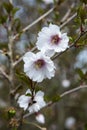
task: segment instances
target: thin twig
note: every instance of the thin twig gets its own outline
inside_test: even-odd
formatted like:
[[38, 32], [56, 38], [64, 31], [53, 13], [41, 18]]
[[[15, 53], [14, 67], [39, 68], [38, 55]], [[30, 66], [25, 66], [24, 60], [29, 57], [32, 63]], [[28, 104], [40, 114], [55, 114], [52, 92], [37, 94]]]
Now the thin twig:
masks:
[[9, 77], [0, 66], [0, 72], [10, 83], [10, 78]]
[[62, 98], [68, 95], [69, 94], [70, 94], [79, 90], [85, 88], [87, 88], [87, 85], [82, 85], [78, 87], [67, 91], [61, 94], [60, 97], [61, 98]]
[[62, 28], [72, 20], [77, 16], [77, 13], [74, 14], [70, 17], [62, 24], [61, 23], [60, 28]]
[[22, 86], [20, 83], [15, 89], [10, 92], [11, 95], [15, 96], [15, 95], [18, 91], [19, 90], [23, 87]]
[[[29, 29], [34, 25], [40, 21], [51, 13], [55, 8], [54, 6], [53, 8], [52, 8], [49, 10], [44, 14], [37, 19], [32, 23], [30, 24], [21, 31], [24, 32], [25, 32]], [[20, 59], [13, 64], [14, 67], [19, 63], [22, 61], [23, 56], [21, 57], [20, 58]], [[19, 33], [17, 34], [13, 37], [13, 40], [17, 38], [20, 34]], [[33, 51], [37, 48], [35, 46], [34, 49], [33, 47], [31, 51]]]
[[[49, 10], [44, 14], [38, 18], [33, 22], [26, 27], [22, 30], [23, 34], [25, 32], [37, 23], [50, 14], [55, 8], [54, 6], [53, 8], [52, 8]], [[16, 34], [13, 38], [13, 40], [17, 38], [20, 34], [19, 32], [18, 34]]]
[[72, 10], [75, 5], [75, 3], [72, 3], [71, 7], [68, 9], [66, 13], [61, 20], [60, 23], [64, 23], [66, 21], [70, 14]]

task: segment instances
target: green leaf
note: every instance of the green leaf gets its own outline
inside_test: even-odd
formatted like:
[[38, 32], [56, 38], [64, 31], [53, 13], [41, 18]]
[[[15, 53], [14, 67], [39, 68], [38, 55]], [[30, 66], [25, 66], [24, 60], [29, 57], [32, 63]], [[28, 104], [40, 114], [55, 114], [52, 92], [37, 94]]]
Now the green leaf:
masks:
[[16, 8], [18, 7], [14, 8], [13, 7], [12, 14], [15, 15], [15, 13], [21, 8]]
[[17, 18], [15, 19], [14, 20], [13, 26], [14, 24], [13, 29], [14, 27], [17, 32], [20, 32], [21, 26], [21, 24], [20, 19]]
[[81, 82], [82, 81], [87, 82], [87, 72], [83, 73], [84, 72], [80, 69], [76, 69], [77, 73], [79, 74]]
[[9, 3], [5, 2], [4, 1], [3, 5], [8, 14], [11, 13], [12, 9], [13, 9], [13, 5], [12, 4], [8, 2]]
[[74, 38], [70, 37], [69, 38], [70, 43], [73, 43], [74, 42]]
[[57, 10], [54, 15], [55, 20], [58, 20], [59, 16], [59, 12]]
[[26, 96], [33, 96], [29, 93], [27, 93]]
[[5, 23], [7, 19], [7, 15], [2, 16], [4, 15], [0, 15], [0, 24], [1, 24]]
[[82, 70], [78, 68], [77, 70], [76, 68], [76, 72], [79, 74], [80, 78], [84, 78], [84, 74]]
[[81, 38], [80, 39], [77, 43], [76, 45], [79, 46], [83, 46], [87, 45], [87, 34], [85, 35]]
[[35, 89], [35, 92], [37, 92], [44, 89], [42, 88], [44, 87], [39, 86], [38, 85]]
[[55, 94], [55, 96], [53, 96], [51, 100], [54, 102], [58, 102], [61, 98], [59, 94]]
[[24, 74], [26, 73], [20, 73], [16, 71], [16, 76], [23, 82], [31, 89], [30, 84], [30, 79]]
[[61, 98], [59, 94], [56, 94], [53, 96], [54, 95], [50, 96], [44, 96], [44, 97], [46, 101], [58, 102]]
[[81, 6], [79, 6], [77, 10], [78, 17], [80, 17], [81, 23], [85, 24], [84, 23], [85, 18], [86, 20], [87, 15], [87, 11], [85, 7]]

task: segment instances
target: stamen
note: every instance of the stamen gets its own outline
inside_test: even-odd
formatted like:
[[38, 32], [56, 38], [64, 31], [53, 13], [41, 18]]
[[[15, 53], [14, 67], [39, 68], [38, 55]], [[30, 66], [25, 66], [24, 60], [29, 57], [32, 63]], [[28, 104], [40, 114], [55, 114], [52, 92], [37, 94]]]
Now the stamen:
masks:
[[45, 65], [45, 61], [42, 59], [38, 59], [35, 63], [36, 70], [37, 69], [41, 68]]
[[61, 39], [58, 35], [55, 35], [51, 37], [51, 43], [54, 44], [58, 44]]

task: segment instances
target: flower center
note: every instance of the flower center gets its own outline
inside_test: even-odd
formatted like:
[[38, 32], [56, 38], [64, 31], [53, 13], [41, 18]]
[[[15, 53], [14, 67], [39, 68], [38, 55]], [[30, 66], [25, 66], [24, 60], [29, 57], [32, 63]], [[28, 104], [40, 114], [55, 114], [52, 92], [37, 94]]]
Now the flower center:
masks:
[[51, 43], [54, 44], [58, 44], [61, 39], [58, 35], [55, 35], [51, 37]]
[[36, 70], [37, 69], [41, 68], [45, 65], [45, 61], [42, 59], [38, 59], [35, 63]]

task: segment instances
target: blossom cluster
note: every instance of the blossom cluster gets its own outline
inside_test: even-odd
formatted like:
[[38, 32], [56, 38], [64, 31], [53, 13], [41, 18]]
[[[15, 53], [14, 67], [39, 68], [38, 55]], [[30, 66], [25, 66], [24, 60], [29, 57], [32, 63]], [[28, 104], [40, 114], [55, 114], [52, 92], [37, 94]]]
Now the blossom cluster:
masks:
[[42, 91], [39, 91], [35, 94], [34, 92], [33, 99], [32, 98], [30, 89], [28, 89], [25, 94], [25, 95], [20, 96], [18, 100], [18, 102], [21, 108], [24, 108], [22, 109], [27, 110], [31, 113], [38, 112], [41, 108], [45, 106], [46, 104], [43, 98], [44, 94]]
[[[36, 45], [38, 51], [37, 53], [29, 52], [26, 53], [23, 58], [24, 64], [24, 71], [26, 74], [32, 81], [37, 82], [41, 82], [45, 79], [47, 78], [50, 79], [55, 76], [55, 70], [56, 68], [53, 61], [52, 62], [51, 57], [56, 53], [57, 53], [61, 52], [65, 50], [69, 47], [68, 45], [69, 39], [67, 35], [67, 33], [62, 33], [60, 30], [59, 26], [52, 24], [51, 24], [47, 27], [43, 27], [39, 33], [38, 34]], [[44, 100], [44, 93], [42, 91], [38, 91], [36, 94], [34, 90], [33, 93], [33, 95], [29, 89], [28, 89], [25, 94], [19, 97], [18, 102], [19, 106], [25, 110], [28, 110], [30, 113], [37, 112], [43, 107], [47, 104], [46, 103]], [[40, 116], [41, 118], [42, 120], [42, 116]], [[37, 118], [38, 119], [39, 115]]]
[[52, 24], [50, 24], [49, 27], [43, 27], [41, 31], [38, 34], [36, 45], [36, 46], [39, 51], [38, 53], [28, 52], [24, 55], [23, 59], [24, 63], [24, 71], [29, 78], [33, 81], [38, 82], [42, 82], [44, 78], [52, 79], [50, 78], [54, 77], [55, 73], [55, 67], [54, 63], [51, 59], [52, 56], [56, 53], [57, 53], [61, 52], [65, 50], [69, 47], [68, 45], [69, 39], [66, 33], [61, 33], [59, 26]]

